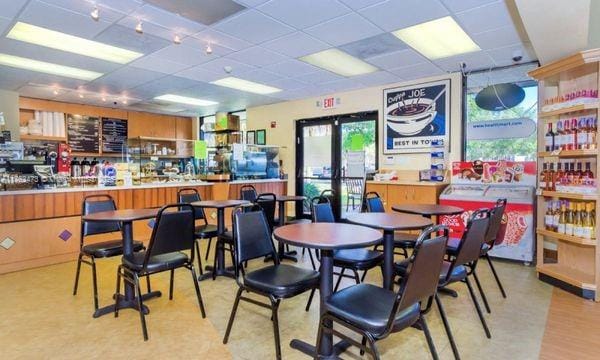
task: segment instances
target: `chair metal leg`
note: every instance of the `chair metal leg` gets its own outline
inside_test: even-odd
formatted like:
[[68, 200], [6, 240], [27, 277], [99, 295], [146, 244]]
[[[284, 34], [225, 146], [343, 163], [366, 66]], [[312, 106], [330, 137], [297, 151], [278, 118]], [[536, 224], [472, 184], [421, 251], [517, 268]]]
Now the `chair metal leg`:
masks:
[[152, 292], [151, 287], [150, 280], [150, 276], [146, 276], [146, 282], [147, 288], [147, 292], [150, 293]]
[[496, 281], [499, 288], [504, 299], [505, 298], [507, 297], [505, 291], [493, 264], [491, 257], [490, 258], [489, 254], [485, 254], [484, 258], [485, 257], [486, 258], [489, 265]]
[[83, 255], [80, 253], [78, 257], [76, 273], [73, 291], [73, 295], [75, 295], [77, 294], [78, 286], [79, 279], [81, 266], [82, 258]]
[[424, 333], [428, 344], [429, 349], [434, 360], [438, 360], [439, 358], [430, 332], [425, 318], [423, 314], [419, 322]]
[[203, 275], [202, 264], [200, 249], [199, 242], [198, 240], [195, 240], [195, 256], [197, 256], [198, 261], [198, 265], [200, 273], [200, 275]]
[[281, 351], [280, 336], [279, 329], [278, 314], [278, 310], [280, 302], [279, 300], [275, 300], [277, 301], [272, 301], [272, 314], [274, 334], [276, 350], [276, 359], [281, 359]]
[[[313, 270], [317, 270], [315, 262], [313, 258], [312, 252], [309, 248], [308, 250], [309, 258], [311, 262], [311, 267], [312, 265]], [[303, 248], [303, 253], [304, 251], [307, 248]]]
[[[366, 347], [367, 342], [367, 338], [364, 336], [363, 335], [361, 342], [361, 343], [363, 346], [364, 347]], [[360, 350], [360, 355], [363, 356], [364, 356], [365, 352], [366, 351], [362, 348]]]
[[203, 301], [200, 290], [197, 276], [193, 265], [190, 265], [190, 270], [195, 287], [195, 289], [200, 309], [201, 310], [202, 318], [206, 317], [205, 309]]
[[116, 286], [115, 297], [114, 295], [115, 301], [115, 305], [114, 318], [118, 317], [119, 310], [120, 292], [121, 272], [121, 266], [119, 266], [117, 272]]
[[365, 279], [368, 271], [368, 269], [364, 271], [362, 276], [361, 278], [361, 282], [364, 282]]
[[169, 300], [171, 300], [173, 299], [173, 295], [174, 277], [174, 270], [173, 268], [170, 272], [170, 278], [169, 295]]
[[473, 270], [473, 276], [475, 280], [476, 285], [480, 294], [485, 307], [488, 314], [491, 313], [491, 310], [485, 294], [482, 287], [475, 270]]
[[342, 268], [342, 269], [339, 275], [338, 274], [338, 279], [335, 286], [334, 291], [335, 292], [337, 292], [342, 279], [346, 268]]
[[208, 261], [210, 250], [213, 237], [212, 239], [212, 237], [210, 238], [209, 239], [207, 247], [207, 251], [205, 255], [205, 261]]
[[317, 288], [313, 288], [311, 291], [305, 310], [307, 313], [310, 309], [311, 305], [316, 289]]
[[473, 289], [468, 277], [465, 278], [465, 284], [466, 282], [471, 297], [475, 307], [478, 315], [481, 321], [483, 327], [486, 334], [487, 338], [491, 338], [491, 334], [488, 327], [483, 314], [480, 307]]
[[134, 286], [136, 294], [137, 299], [137, 303], [139, 311], [142, 328], [143, 333], [144, 341], [148, 341], [148, 336], [147, 329], [143, 307], [142, 297], [140, 287], [139, 277], [138, 274], [134, 273]]
[[219, 247], [224, 245], [223, 244], [221, 240], [217, 239], [215, 247], [215, 252], [213, 262], [212, 281], [216, 280], [217, 258], [219, 251]]
[[360, 284], [361, 280], [360, 281], [360, 277], [357, 271], [358, 270], [352, 269], [353, 271], [356, 284]]
[[380, 355], [377, 347], [375, 343], [375, 339], [369, 334], [365, 334], [367, 335], [366, 337], [371, 348], [373, 357], [375, 360], [379, 360], [380, 359]]
[[455, 358], [456, 360], [460, 360], [460, 357], [457, 346], [453, 337], [451, 329], [449, 323], [447, 319], [446, 314], [441, 301], [437, 292], [435, 296], [435, 301], [437, 305], [445, 330]]
[[93, 286], [94, 306], [94, 310], [98, 310], [99, 307], [98, 302], [98, 298], [97, 277], [96, 266], [95, 262], [94, 257], [91, 257], [92, 273]]
[[241, 286], [238, 290], [230, 316], [227, 327], [226, 332], [224, 336], [223, 343], [227, 344], [228, 340], [237, 310], [243, 290]]

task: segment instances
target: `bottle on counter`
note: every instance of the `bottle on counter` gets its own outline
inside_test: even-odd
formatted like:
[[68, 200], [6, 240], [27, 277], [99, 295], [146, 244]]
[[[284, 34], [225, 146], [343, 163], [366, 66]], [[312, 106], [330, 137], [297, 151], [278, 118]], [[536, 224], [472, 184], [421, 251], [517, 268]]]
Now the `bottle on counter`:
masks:
[[75, 156], [71, 162], [71, 176], [74, 177], [80, 177], [81, 175], [81, 168], [80, 163], [77, 159]]

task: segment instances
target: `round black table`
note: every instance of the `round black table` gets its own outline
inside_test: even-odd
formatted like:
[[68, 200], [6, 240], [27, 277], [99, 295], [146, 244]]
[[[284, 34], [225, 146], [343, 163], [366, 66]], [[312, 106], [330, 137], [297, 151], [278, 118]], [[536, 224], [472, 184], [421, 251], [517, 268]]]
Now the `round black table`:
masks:
[[[333, 292], [333, 254], [335, 250], [344, 249], [362, 248], [378, 244], [382, 237], [380, 232], [366, 227], [341, 223], [300, 223], [298, 224], [286, 225], [275, 229], [273, 235], [279, 242], [306, 248], [319, 249], [321, 254], [320, 269], [320, 314], [323, 315], [325, 311], [325, 301]], [[333, 335], [324, 332], [321, 342], [321, 347], [318, 351], [319, 358], [334, 358], [351, 345], [343, 341], [337, 344], [333, 345]], [[291, 347], [313, 357], [317, 356], [317, 349], [312, 345], [298, 339], [293, 339], [290, 344]]]
[[[133, 255], [133, 221], [155, 218], [159, 210], [158, 208], [153, 209], [127, 209], [97, 212], [83, 216], [82, 220], [88, 222], [120, 222], [123, 242], [123, 256], [129, 256]], [[135, 297], [135, 291], [132, 284], [124, 281], [124, 295], [116, 295], [122, 298], [119, 301], [119, 309], [131, 308], [140, 311], [137, 305], [137, 301]], [[93, 316], [95, 318], [110, 313], [114, 313], [115, 309], [115, 303], [96, 310]], [[144, 301], [151, 298], [161, 296], [161, 291], [155, 291], [142, 295]], [[142, 310], [145, 314], [150, 313], [148, 309], [144, 304]]]
[[421, 216], [393, 213], [358, 213], [347, 216], [347, 221], [351, 223], [366, 226], [371, 228], [383, 230], [384, 232], [383, 238], [384, 252], [383, 275], [383, 287], [387, 289], [393, 290], [394, 266], [394, 232], [404, 230], [420, 230], [432, 225], [432, 221]]
[[[220, 237], [225, 231], [225, 209], [242, 205], [248, 204], [251, 202], [244, 200], [206, 200], [202, 201], [192, 202], [191, 205], [195, 207], [204, 208], [213, 208], [217, 210], [217, 233]], [[217, 276], [225, 276], [235, 278], [234, 272], [230, 271], [225, 268], [224, 251], [224, 247], [219, 245], [220, 240], [217, 240], [216, 252], [217, 260], [217, 266], [215, 270], [212, 266], [208, 266], [204, 267], [209, 271], [197, 278], [200, 281]]]
[[[276, 198], [278, 205], [279, 227], [285, 225], [286, 213], [286, 206], [285, 206], [287, 202], [294, 202], [306, 200], [304, 196], [290, 195], [277, 195]], [[279, 241], [278, 246], [278, 255], [280, 260], [287, 259], [292, 261], [297, 262], [297, 258], [295, 256], [298, 252], [294, 251], [285, 252], [285, 248], [283, 243]]]

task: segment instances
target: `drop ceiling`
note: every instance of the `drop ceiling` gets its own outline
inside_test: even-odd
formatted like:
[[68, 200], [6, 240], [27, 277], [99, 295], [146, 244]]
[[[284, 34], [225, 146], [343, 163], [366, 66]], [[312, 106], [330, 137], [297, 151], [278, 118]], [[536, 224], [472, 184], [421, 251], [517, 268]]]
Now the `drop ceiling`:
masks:
[[[185, 115], [208, 115], [217, 111], [234, 111], [249, 107], [420, 78], [459, 70], [459, 63], [465, 62], [468, 70], [510, 65], [514, 51], [521, 51], [523, 63], [537, 59], [530, 43], [519, 26], [520, 20], [514, 9], [504, 1], [477, 0], [178, 0], [12, 0], [3, 2], [0, 14], [0, 53], [70, 66], [103, 73], [102, 77], [88, 82], [3, 66], [0, 66], [0, 88], [18, 92], [22, 95], [64, 101], [104, 105]], [[477, 44], [482, 51], [430, 61], [392, 35], [393, 31], [450, 15]], [[143, 57], [124, 65], [8, 39], [6, 35], [18, 21], [143, 53]], [[337, 48], [376, 67], [378, 71], [353, 77], [344, 77], [308, 64], [297, 59], [331, 48]], [[210, 84], [215, 81], [231, 76], [282, 89], [277, 93], [259, 95]], [[160, 102], [153, 99], [166, 93], [215, 101], [218, 105], [202, 107]], [[100, 17], [96, 22], [89, 15], [98, 6]], [[141, 21], [144, 34], [137, 34], [134, 29]], [[181, 38], [180, 45], [172, 42], [175, 35]], [[213, 53], [207, 54], [206, 45], [211, 47]]]

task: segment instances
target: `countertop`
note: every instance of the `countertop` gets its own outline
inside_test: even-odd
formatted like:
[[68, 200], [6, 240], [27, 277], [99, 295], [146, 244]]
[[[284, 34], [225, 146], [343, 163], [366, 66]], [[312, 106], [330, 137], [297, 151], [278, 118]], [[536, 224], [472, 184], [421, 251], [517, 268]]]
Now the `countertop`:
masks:
[[377, 181], [373, 180], [366, 181], [367, 184], [371, 184], [392, 185], [400, 185], [419, 186], [440, 187], [449, 185], [449, 183], [445, 182], [420, 181], [402, 180]]
[[100, 187], [96, 186], [56, 188], [48, 189], [33, 189], [9, 191], [0, 191], [0, 196], [5, 195], [23, 195], [32, 194], [55, 193], [90, 191], [95, 191], [99, 190], [106, 191], [120, 190], [137, 189], [157, 188], [168, 187], [198, 186], [212, 186], [214, 183], [202, 181], [190, 181], [188, 182], [151, 183], [139, 185], [125, 186], [116, 186]]
[[285, 182], [289, 180], [287, 179], [250, 179], [246, 180], [238, 180], [226, 181], [222, 183], [236, 184], [259, 183], [278, 182]]

